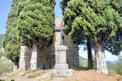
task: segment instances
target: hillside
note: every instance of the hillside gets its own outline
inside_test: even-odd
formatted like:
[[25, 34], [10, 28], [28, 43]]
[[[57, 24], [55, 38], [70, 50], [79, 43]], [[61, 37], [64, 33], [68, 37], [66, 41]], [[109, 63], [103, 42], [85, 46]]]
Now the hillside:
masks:
[[0, 34], [0, 48], [3, 47], [2, 45], [4, 38], [4, 34]]
[[0, 47], [0, 76], [4, 75], [2, 74], [8, 72], [9, 72], [13, 70], [13, 63], [5, 57], [5, 54], [4, 54], [2, 49]]
[[[117, 71], [117, 65], [118, 67], [117, 63], [121, 62], [118, 60], [116, 61], [112, 61], [114, 62], [109, 61], [105, 62], [107, 63], [107, 67], [109, 72], [113, 72], [116, 73]], [[81, 67], [87, 68], [88, 66], [88, 59], [85, 58], [81, 56], [79, 56], [79, 63]]]
[[79, 56], [79, 65], [82, 67], [87, 67], [88, 65], [88, 59], [84, 58], [81, 56]]

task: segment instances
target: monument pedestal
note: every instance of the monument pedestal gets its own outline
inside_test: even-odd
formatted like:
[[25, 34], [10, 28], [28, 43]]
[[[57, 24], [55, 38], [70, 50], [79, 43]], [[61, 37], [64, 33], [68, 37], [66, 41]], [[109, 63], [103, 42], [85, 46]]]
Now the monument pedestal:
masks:
[[56, 60], [55, 69], [53, 71], [53, 76], [55, 77], [60, 76], [64, 77], [62, 76], [69, 76], [73, 75], [73, 73], [72, 69], [68, 69], [68, 64], [66, 62], [66, 53], [67, 47], [63, 45], [59, 45], [61, 46], [57, 46], [56, 49], [56, 58], [55, 56]]
[[58, 70], [60, 69], [56, 69], [54, 70], [53, 71], [53, 77], [61, 77], [72, 76], [73, 74], [73, 70], [71, 69], [62, 69]]

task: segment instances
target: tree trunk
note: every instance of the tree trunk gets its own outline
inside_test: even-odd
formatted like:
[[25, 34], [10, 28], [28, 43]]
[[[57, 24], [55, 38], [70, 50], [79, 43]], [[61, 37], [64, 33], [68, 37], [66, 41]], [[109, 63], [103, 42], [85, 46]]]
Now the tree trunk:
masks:
[[95, 46], [96, 59], [97, 71], [103, 73], [104, 74], [108, 74], [108, 72], [105, 59], [104, 48], [104, 42], [97, 42]]
[[88, 39], [87, 41], [87, 45], [88, 53], [88, 67], [89, 69], [93, 69], [93, 63], [92, 56], [91, 43]]
[[31, 59], [31, 70], [36, 70], [37, 68], [37, 46], [34, 42], [33, 44], [32, 52]]

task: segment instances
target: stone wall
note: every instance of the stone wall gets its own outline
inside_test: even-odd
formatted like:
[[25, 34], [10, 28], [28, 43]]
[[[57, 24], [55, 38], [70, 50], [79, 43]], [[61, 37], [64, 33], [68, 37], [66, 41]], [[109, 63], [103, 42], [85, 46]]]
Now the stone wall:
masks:
[[[63, 23], [62, 19], [56, 18], [55, 22], [56, 26], [55, 30], [56, 28], [55, 34], [54, 41], [52, 45], [52, 46], [49, 47], [44, 50], [40, 50], [38, 47], [37, 51], [38, 49], [37, 56], [37, 68], [40, 69], [47, 69], [54, 68], [56, 57], [55, 59], [56, 54], [56, 50], [55, 50], [56, 48], [55, 47], [60, 45], [61, 43], [62, 36], [61, 31], [63, 28]], [[64, 37], [64, 45], [67, 46], [67, 52], [66, 54], [67, 58], [66, 56], [68, 66], [70, 67], [68, 68], [75, 68], [79, 66], [79, 58], [78, 49], [78, 45], [74, 44], [73, 43], [71, 39], [67, 36], [64, 34], [63, 33]], [[31, 56], [32, 52], [30, 51], [33, 51], [29, 49], [25, 46], [22, 46], [21, 49], [20, 59], [19, 68], [22, 70], [28, 70], [26, 69], [30, 68]]]
[[69, 66], [69, 68], [75, 68], [79, 67], [79, 58], [78, 49], [78, 45], [74, 44], [71, 39], [67, 36], [65, 34], [64, 39], [64, 45], [66, 45], [68, 49], [67, 50], [67, 62]]
[[[79, 58], [78, 49], [78, 45], [74, 44], [73, 43], [72, 41], [68, 36], [64, 35], [64, 45], [66, 45], [68, 49], [67, 50], [67, 62], [69, 66], [69, 68], [75, 68], [79, 66]], [[56, 31], [55, 36], [55, 47], [60, 45], [61, 39], [61, 32], [60, 31]]]
[[40, 69], [49, 69], [54, 68], [55, 62], [54, 48], [53, 44], [51, 47], [47, 48], [44, 50], [40, 51], [40, 49], [38, 49], [38, 57], [37, 61], [38, 61], [37, 67]]

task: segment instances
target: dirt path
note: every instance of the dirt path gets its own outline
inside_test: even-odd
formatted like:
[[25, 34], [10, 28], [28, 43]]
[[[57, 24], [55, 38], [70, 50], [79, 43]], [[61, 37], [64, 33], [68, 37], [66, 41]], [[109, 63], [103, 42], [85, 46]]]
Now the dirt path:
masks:
[[34, 78], [26, 78], [20, 74], [18, 74], [6, 81], [11, 81], [9, 80], [14, 79], [16, 81], [37, 81], [37, 78], [38, 76], [39, 78], [39, 73], [41, 73], [40, 77], [44, 77], [39, 79], [38, 80], [41, 81], [122, 81], [122, 76], [121, 76], [117, 74], [112, 74], [106, 75], [99, 73], [98, 73], [94, 71], [74, 71], [74, 75], [69, 77], [58, 77], [52, 78], [50, 72], [46, 72], [42, 74], [41, 71], [38, 71], [29, 73], [31, 76], [38, 75], [37, 77]]
[[98, 73], [94, 71], [75, 71], [75, 74], [73, 76], [64, 78], [63, 79], [61, 78], [60, 77], [53, 80], [51, 81], [122, 81], [122, 77], [121, 76], [116, 74], [110, 75], [106, 75], [99, 73]]
[[16, 75], [12, 77], [7, 79], [6, 81], [11, 81], [12, 79], [16, 81], [35, 81], [35, 78], [27, 78], [23, 76], [19, 73], [20, 74], [16, 74]]

